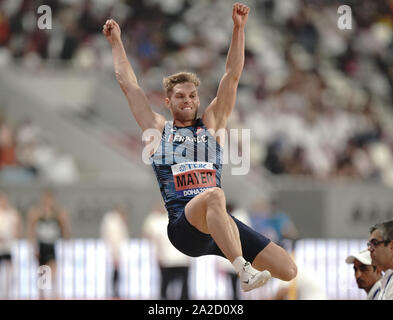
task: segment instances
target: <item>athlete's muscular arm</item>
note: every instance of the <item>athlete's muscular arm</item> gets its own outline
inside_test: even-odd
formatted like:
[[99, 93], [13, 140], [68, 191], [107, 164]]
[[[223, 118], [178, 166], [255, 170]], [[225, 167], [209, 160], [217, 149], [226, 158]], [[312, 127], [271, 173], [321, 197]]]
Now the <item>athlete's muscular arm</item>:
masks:
[[142, 130], [153, 128], [157, 129], [161, 131], [165, 123], [165, 118], [161, 115], [153, 111], [150, 106], [147, 98], [141, 87], [138, 84], [137, 78], [131, 65], [128, 60], [121, 38], [121, 31], [119, 25], [113, 20], [111, 19], [106, 21], [105, 25], [103, 27], [103, 32], [112, 48], [113, 62], [117, 81], [126, 97], [132, 113]]
[[222, 128], [225, 128], [227, 120], [234, 107], [236, 99], [236, 92], [244, 64], [245, 38], [245, 31], [244, 31], [250, 9], [246, 5], [235, 3], [232, 10], [232, 17], [234, 24], [231, 42], [227, 57], [225, 73], [221, 80], [216, 97], [208, 107], [203, 116], [203, 121], [208, 128], [216, 131]]

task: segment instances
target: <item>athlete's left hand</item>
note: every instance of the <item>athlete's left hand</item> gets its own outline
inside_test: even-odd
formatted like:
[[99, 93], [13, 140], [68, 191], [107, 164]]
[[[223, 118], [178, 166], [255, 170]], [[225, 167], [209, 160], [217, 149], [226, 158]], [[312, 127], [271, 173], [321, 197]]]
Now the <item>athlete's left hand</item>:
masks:
[[234, 23], [234, 26], [240, 27], [244, 27], [247, 21], [248, 15], [250, 11], [250, 8], [247, 6], [243, 4], [239, 3], [235, 3], [233, 6], [232, 14], [232, 18]]

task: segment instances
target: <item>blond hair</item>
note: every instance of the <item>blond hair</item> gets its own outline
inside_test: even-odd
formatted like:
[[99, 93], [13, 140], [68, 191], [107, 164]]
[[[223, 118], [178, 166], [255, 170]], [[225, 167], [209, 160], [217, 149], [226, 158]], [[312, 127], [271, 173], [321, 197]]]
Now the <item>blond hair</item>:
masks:
[[178, 84], [181, 83], [191, 82], [192, 83], [197, 87], [200, 85], [200, 81], [196, 74], [188, 72], [181, 72], [174, 74], [167, 77], [163, 79], [163, 86], [166, 93], [167, 98], [171, 95], [173, 87]]

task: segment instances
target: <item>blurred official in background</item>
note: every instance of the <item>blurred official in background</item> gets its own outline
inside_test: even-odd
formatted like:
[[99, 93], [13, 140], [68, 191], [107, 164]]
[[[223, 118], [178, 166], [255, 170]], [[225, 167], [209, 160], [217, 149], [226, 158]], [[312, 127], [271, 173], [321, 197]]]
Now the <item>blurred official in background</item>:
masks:
[[374, 225], [370, 230], [370, 235], [368, 243], [368, 249], [370, 252], [372, 263], [381, 269], [384, 273], [384, 274], [381, 280], [381, 291], [380, 300], [393, 300], [393, 220], [384, 222]]
[[[170, 242], [167, 235], [167, 214], [163, 204], [158, 203], [147, 216], [143, 225], [143, 237], [150, 240], [155, 252], [157, 261], [160, 269], [161, 279], [160, 293], [161, 299], [169, 299], [167, 298], [185, 300], [189, 299], [189, 278], [189, 270], [191, 259], [176, 249]], [[168, 295], [168, 288], [179, 280], [181, 289], [179, 295]]]
[[382, 274], [380, 268], [373, 265], [371, 258], [370, 253], [367, 249], [358, 253], [350, 255], [345, 259], [346, 263], [354, 265], [354, 274], [359, 288], [366, 291], [368, 300], [379, 300], [381, 293], [381, 281]]
[[[39, 203], [31, 208], [28, 214], [28, 238], [33, 246], [34, 254], [40, 267], [44, 265], [50, 266], [52, 283], [52, 297], [57, 296], [56, 281], [56, 273], [57, 269], [56, 258], [56, 242], [60, 239], [71, 239], [70, 226], [68, 214], [66, 210], [57, 204], [55, 197], [52, 191], [44, 191], [41, 196]], [[40, 297], [44, 298], [44, 292], [40, 289]]]
[[13, 275], [12, 254], [12, 248], [13, 242], [21, 236], [22, 232], [22, 224], [19, 212], [9, 204], [7, 195], [3, 192], [0, 192], [0, 298], [6, 299], [10, 298], [10, 292], [12, 284]]
[[109, 211], [103, 216], [101, 224], [101, 231], [100, 229], [101, 236], [104, 241], [107, 248], [111, 263], [112, 269], [112, 275], [111, 279], [112, 289], [112, 294], [115, 299], [120, 297], [119, 287], [120, 277], [120, 265], [119, 267], [120, 262], [121, 248], [125, 242], [126, 243], [129, 238], [129, 234], [127, 222], [127, 211], [126, 207], [122, 205], [117, 205], [114, 209]]

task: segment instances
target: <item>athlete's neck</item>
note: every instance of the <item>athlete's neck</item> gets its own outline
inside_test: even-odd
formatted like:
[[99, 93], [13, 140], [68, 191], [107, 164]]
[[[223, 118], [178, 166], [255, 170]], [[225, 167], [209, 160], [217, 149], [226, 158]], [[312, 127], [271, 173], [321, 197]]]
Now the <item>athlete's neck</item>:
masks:
[[196, 123], [196, 119], [194, 120], [185, 120], [185, 121], [174, 119], [173, 121], [173, 125], [177, 127], [185, 127], [194, 125]]

